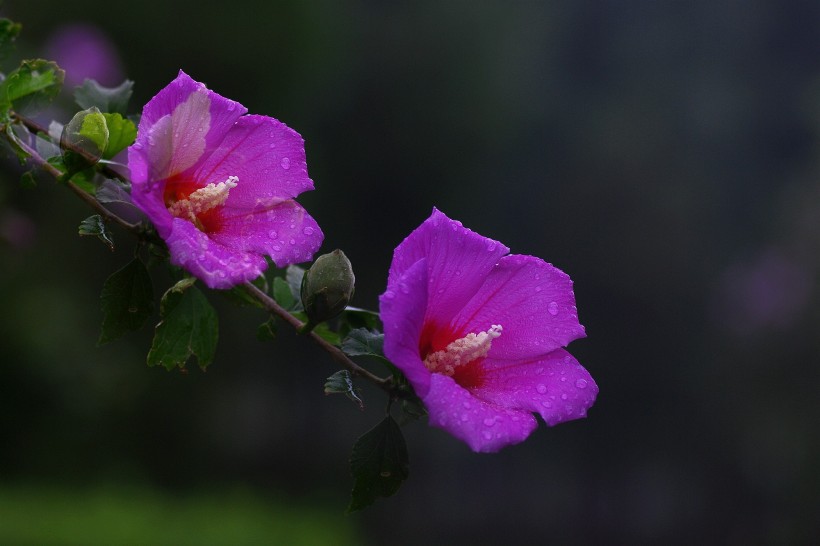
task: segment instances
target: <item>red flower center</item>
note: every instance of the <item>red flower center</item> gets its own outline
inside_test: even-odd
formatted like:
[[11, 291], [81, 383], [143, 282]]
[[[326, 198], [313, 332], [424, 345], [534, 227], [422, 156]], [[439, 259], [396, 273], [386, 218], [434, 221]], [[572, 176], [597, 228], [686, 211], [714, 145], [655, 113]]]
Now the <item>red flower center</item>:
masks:
[[472, 388], [480, 386], [483, 382], [483, 368], [481, 364], [491, 348], [492, 340], [501, 335], [502, 327], [498, 325], [494, 325], [486, 332], [462, 334], [454, 332], [448, 327], [442, 328], [431, 322], [427, 322], [423, 327], [419, 343], [419, 351], [426, 367], [433, 373], [440, 373], [451, 377], [461, 386], [465, 388]]

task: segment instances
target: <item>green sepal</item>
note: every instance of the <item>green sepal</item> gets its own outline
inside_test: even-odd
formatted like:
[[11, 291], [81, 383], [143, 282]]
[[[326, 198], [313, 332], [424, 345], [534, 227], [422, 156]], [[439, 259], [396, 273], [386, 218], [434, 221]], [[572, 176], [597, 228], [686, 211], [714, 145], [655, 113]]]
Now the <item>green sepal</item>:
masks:
[[6, 79], [0, 82], [0, 110], [6, 112], [10, 109], [22, 114], [30, 115], [36, 113], [52, 101], [58, 94], [62, 86], [64, 78], [64, 72], [56, 63], [39, 59], [24, 60], [19, 67], [7, 75]]
[[107, 228], [103, 219], [100, 215], [92, 215], [81, 222], [78, 231], [80, 236], [95, 236], [107, 246], [112, 252], [114, 249], [114, 242]]
[[128, 102], [132, 94], [134, 81], [126, 80], [118, 86], [113, 88], [109, 88], [101, 85], [93, 79], [86, 79], [81, 86], [76, 87], [74, 93], [75, 102], [83, 109], [87, 109], [93, 107], [99, 108], [102, 112], [113, 113], [126, 114]]
[[101, 305], [103, 313], [101, 332], [97, 344], [101, 345], [117, 338], [130, 331], [134, 331], [142, 328], [153, 311], [154, 307], [153, 287], [150, 276], [143, 262], [139, 258], [135, 258], [130, 262], [107, 278], [104, 284], [101, 295]]
[[353, 448], [350, 458], [350, 467], [354, 480], [348, 512], [358, 511], [370, 505], [379, 497], [388, 497], [394, 494], [409, 475], [409, 460], [405, 441], [399, 426], [391, 416], [387, 415], [382, 422], [359, 438]]
[[324, 387], [324, 391], [325, 395], [339, 393], [344, 394], [358, 405], [361, 410], [365, 410], [363, 401], [359, 396], [354, 386], [351, 375], [348, 370], [340, 370], [327, 378]]
[[163, 295], [160, 307], [161, 321], [157, 324], [153, 341], [147, 359], [147, 365], [152, 366], [162, 365], [169, 371], [177, 367], [184, 368], [191, 355], [196, 357], [200, 368], [205, 369], [213, 360], [215, 354], [218, 336], [218, 320], [216, 312], [199, 289], [193, 286], [195, 278], [186, 278], [178, 282]]
[[22, 29], [22, 25], [5, 18], [0, 18], [0, 60], [4, 60], [13, 48], [14, 42]]

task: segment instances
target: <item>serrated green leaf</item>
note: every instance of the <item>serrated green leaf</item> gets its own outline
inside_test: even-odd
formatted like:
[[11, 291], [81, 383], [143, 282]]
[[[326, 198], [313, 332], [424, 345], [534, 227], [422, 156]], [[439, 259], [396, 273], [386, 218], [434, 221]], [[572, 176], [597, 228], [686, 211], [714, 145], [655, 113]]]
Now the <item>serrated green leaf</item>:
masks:
[[391, 416], [387, 415], [384, 420], [360, 438], [353, 447], [350, 459], [350, 466], [354, 481], [348, 512], [360, 510], [370, 505], [379, 497], [387, 497], [394, 494], [409, 475], [409, 460], [405, 441], [399, 426]]
[[357, 404], [362, 411], [364, 408], [363, 400], [359, 397], [352, 380], [350, 373], [346, 370], [340, 370], [327, 378], [324, 387], [325, 395], [339, 393], [345, 394], [351, 400], [357, 403]]
[[95, 193], [97, 200], [101, 203], [120, 203], [134, 206], [126, 184], [114, 179], [105, 179]]
[[192, 286], [196, 279], [186, 278], [179, 282], [165, 293], [161, 301], [161, 321], [156, 327], [152, 346], [148, 354], [147, 362], [149, 366], [161, 365], [170, 370], [177, 367], [183, 368], [191, 356], [196, 356], [199, 365], [203, 370], [213, 361], [218, 337], [218, 320], [216, 312], [199, 289]]
[[81, 111], [74, 115], [71, 121], [64, 127], [60, 141], [60, 146], [63, 151], [63, 159], [68, 171], [69, 175], [73, 174], [94, 165], [101, 159], [109, 141], [109, 133], [105, 116], [95, 106], [86, 110]]
[[100, 336], [97, 343], [101, 345], [119, 337], [130, 331], [138, 330], [143, 327], [154, 308], [153, 289], [150, 276], [145, 266], [139, 258], [135, 258], [128, 264], [108, 277], [104, 284], [101, 295], [103, 318]]
[[84, 236], [95, 236], [108, 246], [112, 252], [114, 249], [114, 243], [112, 238], [105, 225], [104, 221], [100, 215], [94, 215], [83, 220], [79, 226], [79, 235]]
[[287, 281], [280, 277], [275, 277], [273, 281], [273, 297], [277, 303], [287, 310], [292, 309], [295, 305], [296, 301], [291, 291], [291, 289]]
[[5, 18], [1, 18], [0, 21], [0, 60], [5, 59], [13, 48], [13, 44], [22, 29], [22, 25]]
[[19, 67], [10, 73], [0, 85], [0, 110], [6, 110], [10, 108], [20, 113], [30, 115], [35, 113], [44, 107], [56, 97], [61, 89], [64, 78], [64, 72], [56, 63], [39, 59], [33, 60], [24, 60]]
[[102, 112], [113, 113], [126, 114], [128, 102], [133, 91], [133, 81], [126, 80], [118, 86], [113, 88], [104, 87], [92, 79], [86, 79], [82, 85], [75, 88], [74, 95], [75, 101], [81, 108], [86, 109], [93, 107], [99, 108]]
[[134, 142], [137, 132], [137, 128], [133, 122], [128, 119], [124, 118], [118, 113], [103, 113], [109, 133], [108, 143], [102, 155], [103, 159], [110, 159], [129, 146]]
[[353, 329], [342, 342], [341, 349], [349, 356], [372, 356], [381, 358], [385, 358], [383, 352], [384, 334], [368, 330], [364, 328]]

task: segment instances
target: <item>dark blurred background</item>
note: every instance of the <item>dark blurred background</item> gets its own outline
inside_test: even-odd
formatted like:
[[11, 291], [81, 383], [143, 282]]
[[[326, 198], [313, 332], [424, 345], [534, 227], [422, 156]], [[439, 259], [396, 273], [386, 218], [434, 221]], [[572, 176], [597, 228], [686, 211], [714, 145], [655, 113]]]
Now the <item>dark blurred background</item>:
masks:
[[[233, 2], [163, 1], [118, 2], [19, 0], [4, 3], [2, 13], [25, 24], [18, 53], [59, 59], [75, 78], [86, 69], [111, 86], [126, 77], [135, 81], [134, 112], [182, 69], [217, 92], [285, 122], [303, 135], [316, 191], [299, 198], [326, 231], [325, 251], [342, 247], [354, 264], [358, 282], [355, 305], [376, 309], [394, 246], [436, 208], [521, 253], [540, 256], [571, 274], [586, 338], [569, 347], [601, 386], [599, 398], [586, 420], [538, 430], [524, 443], [493, 455], [473, 455], [464, 444], [422, 422], [406, 426], [412, 474], [398, 495], [350, 517], [342, 515], [351, 484], [346, 459], [355, 439], [378, 421], [384, 398], [366, 387], [364, 414], [343, 398], [322, 396], [323, 379], [336, 369], [328, 357], [283, 328], [276, 343], [256, 341], [255, 328], [266, 318], [257, 310], [233, 307], [216, 292], [207, 295], [220, 310], [221, 335], [216, 361], [206, 372], [170, 373], [144, 365], [151, 329], [98, 348], [99, 290], [106, 276], [129, 261], [131, 242], [120, 232], [114, 254], [75, 231], [89, 209], [53, 183], [22, 189], [7, 158], [0, 178], [0, 296], [4, 311], [0, 316], [0, 541], [5, 520], [22, 518], [24, 495], [46, 523], [111, 492], [112, 504], [135, 495], [166, 511], [149, 525], [163, 537], [204, 517], [234, 545], [240, 536], [219, 514], [258, 514], [249, 543], [452, 544], [807, 544], [820, 542], [820, 335], [820, 146], [820, 3], [810, 1], [566, 2]], [[303, 524], [286, 540], [264, 525], [290, 525], [300, 517]], [[81, 536], [93, 537], [104, 516], [88, 519]], [[90, 39], [92, 53], [74, 54]], [[198, 510], [205, 497], [218, 508]], [[65, 123], [73, 111], [54, 112]]]

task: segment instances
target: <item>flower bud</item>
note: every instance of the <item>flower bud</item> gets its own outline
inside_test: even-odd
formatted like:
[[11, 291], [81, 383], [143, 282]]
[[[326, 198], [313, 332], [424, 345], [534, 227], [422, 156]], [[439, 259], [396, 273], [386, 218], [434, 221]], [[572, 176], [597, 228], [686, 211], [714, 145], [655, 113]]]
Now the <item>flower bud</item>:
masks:
[[60, 140], [60, 145], [63, 151], [63, 160], [68, 172], [72, 174], [96, 164], [101, 158], [109, 140], [109, 131], [105, 117], [96, 106], [85, 110], [78, 112], [64, 128]]
[[304, 274], [301, 287], [301, 296], [303, 305], [309, 321], [304, 330], [309, 331], [319, 323], [326, 321], [336, 316], [343, 311], [353, 296], [355, 279], [351, 263], [342, 251], [337, 249], [330, 253], [320, 256]]

